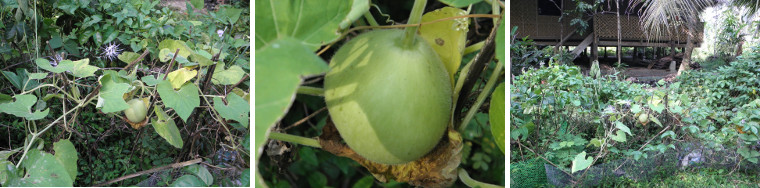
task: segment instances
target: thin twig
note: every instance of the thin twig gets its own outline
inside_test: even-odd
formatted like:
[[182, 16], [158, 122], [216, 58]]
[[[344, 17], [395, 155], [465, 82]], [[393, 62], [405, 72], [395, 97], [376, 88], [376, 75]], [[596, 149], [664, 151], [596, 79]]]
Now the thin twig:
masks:
[[518, 139], [518, 142], [516, 142], [521, 148], [523, 147], [528, 150], [535, 154], [537, 156], [541, 158], [550, 164], [555, 167], [559, 170], [568, 175], [571, 177], [573, 177], [572, 174], [569, 173], [561, 169], [559, 169], [559, 166], [553, 163], [552, 162], [541, 155], [540, 155], [528, 147], [524, 146]]
[[92, 186], [95, 187], [100, 187], [121, 181], [139, 176], [146, 174], [152, 173], [165, 170], [168, 169], [179, 168], [199, 163], [203, 160], [200, 158], [198, 158], [193, 160], [182, 162], [176, 163], [155, 168], [148, 170], [138, 172], [128, 175], [124, 176], [105, 182], [94, 185]]
[[291, 128], [299, 125], [305, 122], [311, 118], [317, 115], [321, 112], [327, 109], [324, 107], [306, 117], [291, 125], [283, 129], [283, 131], [287, 130]]
[[[123, 68], [126, 70], [130, 68], [131, 66], [140, 61], [150, 52], [146, 49], [139, 57], [131, 62], [125, 67]], [[176, 54], [175, 52], [175, 58], [178, 51], [178, 49]]]

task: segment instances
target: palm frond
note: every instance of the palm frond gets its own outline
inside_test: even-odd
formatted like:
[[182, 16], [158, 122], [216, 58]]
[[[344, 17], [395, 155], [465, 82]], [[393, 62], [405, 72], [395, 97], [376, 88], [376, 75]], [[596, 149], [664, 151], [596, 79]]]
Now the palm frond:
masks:
[[700, 22], [695, 18], [698, 18], [701, 11], [715, 3], [713, 0], [635, 0], [635, 4], [641, 3], [644, 7], [641, 11], [640, 23], [645, 32], [650, 39], [658, 40], [665, 36], [675, 34], [680, 31], [680, 27], [695, 27]]

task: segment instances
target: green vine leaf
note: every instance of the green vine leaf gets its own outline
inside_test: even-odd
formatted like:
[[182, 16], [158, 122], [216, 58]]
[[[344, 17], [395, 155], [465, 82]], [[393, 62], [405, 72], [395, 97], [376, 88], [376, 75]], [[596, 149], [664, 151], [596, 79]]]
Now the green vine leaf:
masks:
[[63, 167], [67, 170], [68, 174], [72, 180], [75, 180], [77, 175], [77, 161], [78, 159], [77, 152], [73, 144], [67, 139], [63, 139], [55, 142], [53, 148], [55, 152], [55, 157], [58, 162], [63, 165]]
[[142, 81], [149, 86], [154, 86], [158, 84], [159, 83], [164, 80], [165, 74], [160, 74], [157, 79], [156, 76], [152, 75], [148, 75], [141, 78]]
[[197, 177], [193, 175], [183, 175], [175, 180], [170, 186], [175, 187], [203, 187], [207, 186], [202, 180]]
[[236, 65], [231, 66], [229, 69], [224, 69], [225, 65], [223, 62], [219, 62], [221, 63], [218, 63], [213, 74], [212, 79], [213, 84], [220, 85], [231, 85], [235, 84], [241, 80], [244, 76], [246, 72], [240, 67]]
[[64, 60], [59, 62], [57, 66], [53, 67], [47, 59], [39, 58], [34, 61], [38, 67], [51, 72], [57, 73], [61, 73], [67, 71], [72, 75], [76, 77], [87, 77], [94, 76], [94, 72], [98, 71], [98, 67], [93, 66], [89, 65], [89, 59], [83, 59], [76, 61]]
[[124, 52], [119, 55], [118, 54], [118, 59], [125, 63], [130, 63], [138, 58], [139, 58], [140, 54], [133, 52]]
[[621, 130], [617, 130], [616, 135], [611, 135], [610, 138], [618, 142], [626, 142], [627, 140], [625, 134], [625, 132]]
[[[163, 51], [163, 49], [167, 49], [169, 54], [170, 53], [174, 53], [178, 48], [180, 52], [176, 55], [186, 58], [194, 52], [187, 46], [187, 44], [183, 41], [170, 39], [166, 39], [166, 40], [161, 41], [158, 46], [159, 51]], [[165, 62], [172, 58], [168, 58], [170, 59], [161, 59], [162, 62]], [[159, 57], [164, 57], [161, 55], [159, 55]], [[160, 52], [163, 53], [167, 53], [165, 52]]]
[[[469, 23], [469, 19], [465, 18], [459, 18], [461, 19], [449, 20], [420, 26], [419, 31], [422, 37], [435, 51], [441, 59], [445, 66], [453, 86], [454, 84], [454, 76], [459, 68], [465, 47]], [[428, 22], [444, 18], [466, 15], [467, 11], [461, 9], [450, 7], [445, 7], [440, 9], [424, 14], [421, 22]]]
[[576, 156], [572, 162], [571, 173], [575, 173], [576, 172], [587, 168], [592, 165], [593, 159], [592, 157], [586, 157], [586, 152], [584, 151], [576, 155]]
[[241, 97], [235, 94], [227, 95], [228, 105], [224, 104], [220, 97], [216, 97], [213, 99], [214, 103], [214, 107], [221, 116], [226, 119], [231, 119], [236, 121], [240, 123], [247, 128], [249, 122], [250, 104]]
[[99, 81], [102, 86], [99, 93], [98, 97], [98, 101], [96, 107], [102, 109], [100, 110], [104, 113], [118, 112], [129, 108], [129, 106], [123, 98], [124, 93], [129, 92], [130, 85], [126, 83], [118, 83], [114, 81], [114, 76], [115, 72], [112, 74], [107, 74], [101, 77]]
[[37, 120], [45, 118], [49, 114], [49, 109], [34, 111], [32, 111], [32, 107], [37, 101], [37, 97], [33, 95], [25, 94], [27, 95], [17, 95], [13, 97], [16, 99], [14, 102], [0, 104], [0, 113], [5, 113], [13, 115], [19, 117], [25, 118], [28, 120]]
[[619, 121], [615, 121], [616, 129], [617, 127], [620, 131], [621, 130], [631, 136], [632, 136], [631, 131], [630, 133], [630, 128], [626, 126], [626, 125]]
[[492, 134], [496, 143], [499, 148], [504, 154], [506, 145], [505, 132], [506, 134], [505, 127], [505, 87], [504, 83], [500, 83], [495, 89], [491, 96], [490, 102], [489, 113], [489, 120]]
[[151, 121], [152, 125], [157, 133], [169, 143], [173, 146], [177, 148], [182, 148], [183, 144], [184, 144], [179, 131], [174, 121], [165, 113], [163, 109], [156, 105], [154, 107], [154, 111], [156, 115], [156, 118], [152, 118]]
[[289, 37], [295, 39], [308, 47], [311, 51], [315, 51], [321, 46], [332, 42], [336, 40], [340, 37], [340, 24], [349, 25], [370, 9], [367, 0], [294, 0], [292, 1], [255, 1], [256, 10], [254, 11], [256, 20], [255, 24], [255, 49], [259, 50], [265, 46], [270, 44], [278, 39]]
[[27, 154], [27, 159], [23, 161], [22, 165], [28, 174], [21, 178], [15, 179], [11, 178], [5, 186], [14, 187], [28, 187], [32, 186], [41, 187], [73, 187], [73, 180], [63, 165], [59, 163], [57, 159], [52, 155], [48, 153], [39, 151], [38, 149], [31, 149]]
[[169, 80], [164, 80], [157, 85], [156, 88], [162, 100], [167, 107], [174, 109], [178, 116], [185, 122], [192, 112], [194, 108], [200, 106], [200, 101], [198, 92], [199, 90], [195, 84], [191, 83], [187, 83], [183, 85], [179, 90], [174, 90]]
[[213, 177], [209, 171], [204, 167], [199, 165], [191, 165], [186, 168], [189, 172], [195, 175], [201, 179], [205, 184], [205, 186], [210, 186], [212, 183], [213, 185]]

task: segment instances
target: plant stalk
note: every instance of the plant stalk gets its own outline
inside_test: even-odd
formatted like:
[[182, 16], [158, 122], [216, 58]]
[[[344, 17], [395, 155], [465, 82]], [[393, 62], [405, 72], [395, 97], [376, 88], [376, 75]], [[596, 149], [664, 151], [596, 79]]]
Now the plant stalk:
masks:
[[483, 48], [485, 41], [482, 41], [475, 44], [468, 46], [464, 49], [464, 51], [463, 55], [466, 55], [477, 51]]
[[[426, 7], [427, 0], [415, 0], [413, 8], [409, 17], [409, 20], [407, 24], [419, 24], [421, 21], [422, 14], [424, 11], [425, 5]], [[403, 40], [402, 45], [407, 48], [409, 48], [414, 45], [415, 40], [415, 36], [417, 31], [419, 27], [419, 25], [408, 27], [405, 30], [405, 37]]]
[[500, 186], [486, 183], [480, 182], [471, 178], [467, 172], [464, 169], [460, 168], [458, 170], [458, 176], [461, 181], [466, 185], [470, 187], [490, 188], [503, 188], [503, 186]]
[[463, 132], [469, 122], [474, 116], [487, 97], [490, 96], [492, 90], [498, 81], [500, 77], [502, 68], [503, 69], [504, 65], [502, 61], [498, 61], [495, 69], [484, 88], [478, 96], [475, 103], [469, 109], [465, 117], [459, 127], [459, 132]]
[[297, 94], [304, 94], [318, 96], [324, 96], [325, 89], [321, 88], [306, 86], [300, 86], [297, 90]]
[[321, 148], [321, 145], [320, 145], [318, 140], [311, 138], [309, 138], [298, 136], [283, 133], [275, 132], [270, 132], [269, 137], [271, 139], [289, 142], [304, 145], [313, 147], [317, 148]]

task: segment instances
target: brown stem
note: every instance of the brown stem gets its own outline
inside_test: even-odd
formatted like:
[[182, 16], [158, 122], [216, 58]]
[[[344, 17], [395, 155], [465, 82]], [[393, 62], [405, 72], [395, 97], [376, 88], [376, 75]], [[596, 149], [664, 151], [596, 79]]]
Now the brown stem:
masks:
[[[150, 52], [146, 49], [139, 57], [131, 62], [125, 67], [124, 68], [125, 70], [130, 68], [131, 66], [140, 61]], [[175, 52], [175, 57], [178, 52], [178, 50], [176, 54]]]
[[[465, 106], [467, 105], [466, 102], [469, 98], [467, 97], [470, 93], [473, 87], [483, 71], [485, 67], [485, 65], [493, 59], [495, 52], [495, 38], [497, 34], [497, 29], [499, 25], [493, 27], [489, 36], [486, 40], [482, 49], [475, 57], [471, 66], [470, 71], [465, 79], [457, 99], [454, 114], [455, 125], [459, 125], [462, 117], [462, 113], [460, 113]], [[503, 20], [499, 20], [498, 24], [502, 24]]]

